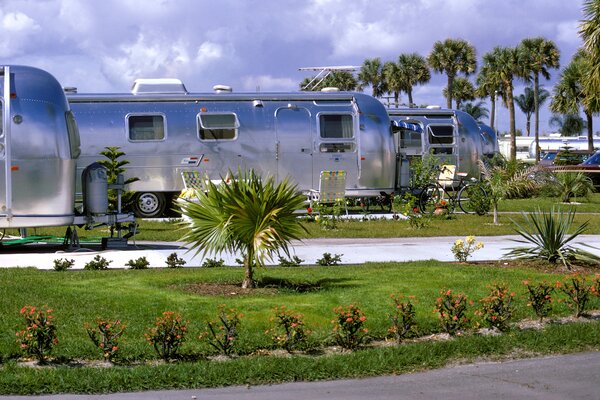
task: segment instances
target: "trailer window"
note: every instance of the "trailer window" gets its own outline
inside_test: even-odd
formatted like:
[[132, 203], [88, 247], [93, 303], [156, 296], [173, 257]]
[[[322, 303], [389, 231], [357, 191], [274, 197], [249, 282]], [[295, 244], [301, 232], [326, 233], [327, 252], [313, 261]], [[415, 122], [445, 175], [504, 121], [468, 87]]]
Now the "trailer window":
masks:
[[223, 113], [219, 114], [199, 114], [198, 119], [198, 132], [200, 140], [234, 140], [237, 136], [237, 131], [239, 127], [239, 123], [236, 114], [230, 113]]
[[71, 158], [75, 159], [79, 157], [80, 153], [80, 138], [77, 124], [74, 117], [72, 112], [68, 111], [65, 115], [66, 119], [71, 153]]
[[149, 141], [164, 140], [165, 136], [164, 121], [164, 116], [160, 115], [128, 115], [129, 140], [134, 141]]
[[321, 114], [319, 116], [320, 134], [321, 138], [328, 139], [350, 139], [354, 137], [353, 128], [353, 116], [348, 114], [343, 115], [335, 114]]

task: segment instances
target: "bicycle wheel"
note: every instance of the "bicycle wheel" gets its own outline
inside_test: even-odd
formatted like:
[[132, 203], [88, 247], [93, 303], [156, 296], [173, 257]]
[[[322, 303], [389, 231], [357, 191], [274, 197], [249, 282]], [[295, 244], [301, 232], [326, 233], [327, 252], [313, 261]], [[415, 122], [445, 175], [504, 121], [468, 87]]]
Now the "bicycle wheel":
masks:
[[433, 213], [437, 204], [441, 198], [441, 190], [436, 184], [430, 184], [425, 186], [419, 196], [419, 206], [421, 213]]
[[487, 192], [478, 184], [468, 184], [459, 190], [458, 197], [459, 208], [466, 214], [472, 214], [485, 215], [489, 208], [486, 203], [488, 202]]

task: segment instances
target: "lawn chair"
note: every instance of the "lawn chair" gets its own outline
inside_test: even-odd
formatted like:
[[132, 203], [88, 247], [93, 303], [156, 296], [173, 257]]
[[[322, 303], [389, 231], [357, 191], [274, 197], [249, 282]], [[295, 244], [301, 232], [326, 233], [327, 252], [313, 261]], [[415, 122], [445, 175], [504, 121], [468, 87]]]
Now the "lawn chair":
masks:
[[181, 171], [181, 175], [184, 187], [184, 191], [186, 196], [190, 196], [192, 191], [199, 191], [206, 192], [206, 187], [207, 177], [202, 175], [199, 170], [184, 170], [186, 171]]
[[456, 182], [455, 178], [456, 166], [450, 164], [448, 165], [444, 165], [440, 166], [440, 170], [438, 178], [438, 184], [445, 188], [453, 187]]
[[309, 200], [311, 209], [314, 203], [319, 204], [333, 204], [340, 201], [344, 204], [346, 215], [348, 215], [347, 206], [345, 200], [345, 187], [346, 175], [344, 170], [337, 171], [321, 171], [319, 183], [319, 191], [311, 190], [309, 194]]

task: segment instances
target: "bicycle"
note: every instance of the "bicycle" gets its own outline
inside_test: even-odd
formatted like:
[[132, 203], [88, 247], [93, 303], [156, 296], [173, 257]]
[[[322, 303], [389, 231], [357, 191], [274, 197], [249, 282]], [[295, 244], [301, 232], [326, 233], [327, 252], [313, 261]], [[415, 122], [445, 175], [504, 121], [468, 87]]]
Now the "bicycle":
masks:
[[443, 204], [450, 214], [455, 211], [456, 203], [462, 212], [468, 214], [473, 214], [484, 215], [485, 213], [482, 208], [477, 206], [480, 201], [487, 198], [487, 194], [484, 188], [474, 180], [466, 180], [467, 173], [456, 173], [459, 179], [454, 179], [454, 169], [444, 165], [440, 171], [440, 176], [437, 182], [433, 182], [425, 186], [419, 195], [419, 208], [422, 213], [433, 213], [437, 207]]

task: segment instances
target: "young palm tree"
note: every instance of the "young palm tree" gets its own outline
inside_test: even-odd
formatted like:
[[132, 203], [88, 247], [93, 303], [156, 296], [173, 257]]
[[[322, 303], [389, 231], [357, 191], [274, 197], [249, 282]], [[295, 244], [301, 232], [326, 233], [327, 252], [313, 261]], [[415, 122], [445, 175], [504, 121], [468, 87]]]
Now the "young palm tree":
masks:
[[453, 82], [459, 72], [461, 72], [468, 76], [476, 71], [477, 65], [475, 48], [466, 41], [461, 39], [446, 39], [444, 42], [438, 41], [434, 43], [433, 49], [427, 58], [427, 62], [434, 71], [441, 73], [446, 73], [448, 79], [447, 84], [448, 91], [446, 96], [447, 102], [447, 108], [452, 108], [453, 92], [454, 87]]
[[187, 201], [181, 205], [183, 215], [189, 218], [188, 226], [190, 230], [181, 240], [190, 245], [190, 249], [202, 254], [240, 251], [243, 256], [245, 273], [242, 288], [254, 288], [253, 268], [263, 266], [266, 260], [272, 260], [275, 254], [282, 250], [289, 256], [288, 243], [294, 239], [298, 239], [303, 229], [293, 212], [304, 207], [306, 198], [298, 193], [296, 186], [291, 184], [287, 179], [276, 185], [272, 176], [264, 180], [252, 170], [246, 172], [238, 171], [238, 176], [226, 184], [216, 185], [209, 181], [207, 192], [197, 192], [197, 202]]
[[382, 71], [386, 89], [387, 89], [387, 93], [392, 93], [394, 97], [394, 104], [397, 108], [399, 105], [399, 97], [403, 87], [402, 86], [403, 82], [402, 82], [399, 69], [397, 64], [391, 61], [389, 61], [384, 63]]
[[501, 83], [497, 75], [493, 72], [489, 66], [484, 65], [481, 69], [476, 80], [477, 87], [474, 94], [478, 97], [483, 98], [489, 97], [491, 102], [491, 107], [490, 124], [492, 128], [496, 128], [496, 101], [501, 88]]
[[402, 90], [406, 92], [408, 98], [409, 106], [414, 106], [412, 90], [414, 86], [427, 83], [431, 78], [431, 74], [425, 58], [417, 53], [411, 53], [409, 54], [401, 54], [398, 59], [397, 65], [402, 84]]
[[360, 83], [360, 90], [367, 86], [372, 86], [372, 97], [378, 97], [387, 91], [386, 90], [383, 77], [383, 66], [380, 59], [381, 58], [365, 59], [358, 75], [358, 79]]
[[[456, 103], [456, 109], [461, 109], [463, 101], [475, 99], [475, 88], [473, 84], [467, 78], [463, 77], [458, 77], [454, 79], [452, 92]], [[448, 88], [444, 88], [443, 91], [444, 96], [447, 97], [448, 95]]]
[[517, 51], [515, 48], [495, 47], [492, 51], [487, 53], [483, 56], [483, 60], [485, 73], [492, 79], [500, 83], [502, 92], [502, 97], [504, 102], [507, 106], [509, 111], [509, 130], [511, 143], [510, 150], [510, 161], [516, 160], [516, 138], [515, 115], [515, 111], [513, 94], [514, 88], [513, 82], [514, 78], [517, 74], [519, 68], [518, 63]]
[[[559, 68], [560, 53], [557, 47], [553, 42], [542, 37], [524, 39], [518, 47], [519, 55], [519, 64], [522, 69], [522, 76], [527, 80], [533, 79], [535, 118], [535, 137], [536, 149], [539, 149], [539, 110], [540, 106], [539, 81], [539, 76], [542, 75], [546, 80], [550, 80], [549, 68]], [[540, 152], [536, 150], [536, 161], [540, 160]]]
[[[520, 95], [515, 97], [515, 101], [521, 111], [525, 114], [526, 118], [526, 128], [527, 136], [530, 136], [531, 132], [530, 125], [531, 127], [531, 117], [535, 111], [535, 97], [534, 90], [530, 87], [525, 87], [524, 93]], [[541, 87], [539, 94], [538, 105], [541, 106], [548, 98], [551, 94], [546, 90]]]
[[586, 197], [587, 196], [595, 191], [594, 185], [590, 177], [581, 172], [561, 172], [557, 171], [555, 174], [556, 178], [554, 189], [561, 200], [561, 202], [568, 203], [570, 202], [571, 197], [578, 196]]
[[586, 116], [587, 124], [587, 129], [588, 149], [594, 149], [593, 136], [593, 115], [589, 107], [589, 100], [590, 95], [585, 86], [585, 82], [587, 73], [590, 69], [591, 62], [589, 53], [581, 48], [574, 56], [572, 60], [561, 73], [558, 83], [554, 86], [554, 94], [550, 104], [551, 111], [555, 113], [568, 114], [578, 114], [581, 106]]
[[485, 105], [483, 101], [480, 101], [476, 103], [468, 102], [461, 106], [461, 110], [469, 114], [478, 122], [482, 122], [481, 119], [489, 117], [489, 112]]

